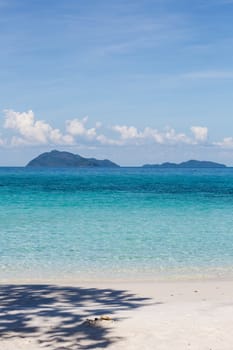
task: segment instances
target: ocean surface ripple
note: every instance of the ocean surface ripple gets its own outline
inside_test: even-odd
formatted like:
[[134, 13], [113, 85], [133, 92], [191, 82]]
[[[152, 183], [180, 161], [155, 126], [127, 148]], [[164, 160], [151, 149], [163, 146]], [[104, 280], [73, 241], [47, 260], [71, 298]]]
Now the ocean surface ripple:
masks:
[[72, 277], [89, 279], [94, 278], [147, 278], [209, 278], [233, 276], [233, 169], [152, 169], [134, 168], [100, 169], [41, 169], [19, 168], [0, 168], [0, 276], [2, 280], [16, 278], [64, 278]]

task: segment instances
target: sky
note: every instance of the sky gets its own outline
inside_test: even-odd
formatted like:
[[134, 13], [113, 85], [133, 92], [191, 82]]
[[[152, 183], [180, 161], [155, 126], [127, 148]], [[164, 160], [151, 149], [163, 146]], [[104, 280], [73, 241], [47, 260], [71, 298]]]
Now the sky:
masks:
[[137, 165], [170, 161], [178, 162], [190, 159], [211, 160], [233, 165], [233, 0], [48, 0], [0, 0], [0, 166], [22, 166], [39, 154], [54, 149], [69, 151], [87, 157], [108, 158], [122, 165]]

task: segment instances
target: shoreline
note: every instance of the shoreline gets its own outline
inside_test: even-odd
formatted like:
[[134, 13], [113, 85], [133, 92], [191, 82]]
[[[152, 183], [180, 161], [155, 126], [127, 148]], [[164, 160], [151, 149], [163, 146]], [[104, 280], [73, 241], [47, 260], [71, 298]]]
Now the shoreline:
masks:
[[[207, 295], [211, 298], [221, 297], [221, 295], [226, 295], [226, 297], [232, 298], [232, 304], [233, 302], [233, 279], [221, 280], [217, 279], [213, 280], [181, 280], [171, 281], [167, 280], [162, 281], [152, 280], [144, 281], [136, 280], [132, 281], [120, 280], [115, 280], [110, 280], [66, 280], [29, 280], [19, 281], [13, 280], [6, 282], [0, 281], [0, 289], [5, 286], [36, 286], [40, 287], [49, 286], [79, 288], [90, 288], [103, 289], [122, 290], [131, 292], [138, 296], [153, 299], [158, 297], [164, 298], [172, 296], [181, 296], [180, 300], [182, 301], [182, 295], [185, 299], [196, 300], [198, 298], [193, 299], [193, 293], [201, 295], [201, 293]], [[221, 289], [223, 294], [218, 294]]]
[[180, 284], [185, 283], [183, 284], [200, 283], [229, 282], [233, 281], [233, 275], [229, 274], [219, 276], [215, 275], [208, 275], [199, 276], [191, 274], [188, 276], [177, 276], [179, 275], [171, 276], [166, 276], [158, 275], [153, 277], [131, 276], [116, 277], [112, 278], [99, 276], [89, 276], [85, 278], [82, 274], [80, 277], [76, 276], [60, 277], [55, 276], [37, 277], [30, 277], [32, 276], [25, 277], [11, 278], [0, 277], [0, 285], [9, 284], [48, 284], [69, 285], [90, 284], [131, 284], [133, 285], [138, 283], [147, 284], [176, 284], [176, 283]]

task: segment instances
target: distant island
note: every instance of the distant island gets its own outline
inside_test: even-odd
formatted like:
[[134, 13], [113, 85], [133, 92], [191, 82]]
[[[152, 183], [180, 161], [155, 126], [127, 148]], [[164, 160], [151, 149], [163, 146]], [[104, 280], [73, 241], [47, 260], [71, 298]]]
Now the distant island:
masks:
[[226, 165], [214, 162], [208, 161], [189, 160], [189, 161], [184, 162], [180, 163], [173, 163], [167, 162], [160, 164], [146, 164], [142, 166], [145, 168], [226, 168]]
[[53, 168], [60, 167], [100, 167], [104, 168], [105, 167], [111, 168], [120, 167], [116, 163], [112, 162], [108, 159], [100, 160], [93, 158], [85, 158], [79, 155], [68, 152], [62, 151], [53, 150], [50, 152], [46, 152], [41, 154], [37, 157], [30, 161], [26, 166], [29, 167], [49, 167]]
[[[29, 167], [48, 167], [52, 168], [63, 167], [63, 168], [70, 167], [93, 167], [112, 168], [116, 168], [121, 166], [107, 159], [101, 160], [94, 158], [86, 158], [79, 155], [64, 151], [52, 150], [53, 151], [43, 153], [38, 156], [30, 161], [26, 166]], [[179, 163], [166, 162], [161, 164], [146, 164], [141, 167], [145, 168], [159, 168], [157, 169], [175, 168], [226, 168], [226, 165], [214, 162], [208, 161], [189, 160], [185, 162]]]

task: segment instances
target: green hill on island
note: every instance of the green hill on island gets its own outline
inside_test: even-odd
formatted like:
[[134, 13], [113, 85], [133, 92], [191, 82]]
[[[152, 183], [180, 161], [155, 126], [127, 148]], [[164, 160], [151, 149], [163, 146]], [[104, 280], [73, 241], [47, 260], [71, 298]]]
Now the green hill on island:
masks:
[[178, 163], [173, 163], [167, 162], [160, 164], [147, 164], [143, 165], [143, 167], [148, 168], [226, 168], [226, 165], [214, 162], [208, 161], [189, 160], [189, 161], [184, 162], [177, 164]]
[[85, 158], [77, 154], [74, 154], [69, 152], [53, 150], [53, 151], [40, 154], [39, 156], [30, 161], [27, 165], [27, 167], [55, 167], [53, 168], [60, 167], [109, 167], [107, 168], [114, 167], [120, 167], [115, 163], [111, 162], [111, 161], [106, 159], [100, 160], [93, 158]]

